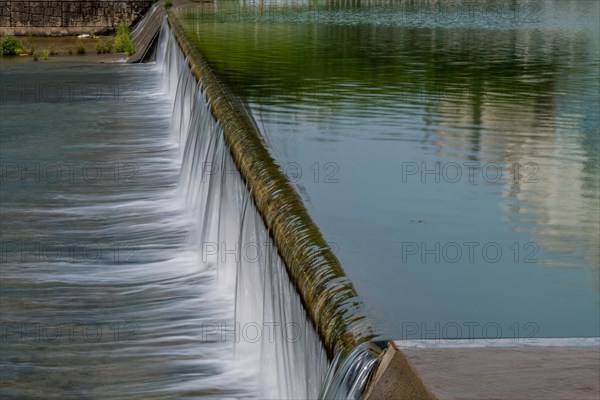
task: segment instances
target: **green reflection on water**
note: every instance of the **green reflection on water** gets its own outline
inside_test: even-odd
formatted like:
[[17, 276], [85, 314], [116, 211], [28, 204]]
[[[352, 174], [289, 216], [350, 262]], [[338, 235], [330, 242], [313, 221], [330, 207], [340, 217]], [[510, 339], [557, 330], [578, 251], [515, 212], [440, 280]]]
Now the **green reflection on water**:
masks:
[[[452, 198], [428, 201], [443, 210], [449, 200], [466, 201], [473, 190], [483, 203], [497, 204], [494, 226], [485, 226], [486, 234], [506, 238], [523, 234], [540, 245], [540, 265], [554, 267], [577, 267], [592, 273], [580, 283], [585, 303], [592, 299], [597, 313], [600, 284], [599, 145], [600, 11], [598, 2], [575, 1], [445, 2], [430, 1], [364, 2], [316, 2], [275, 6], [270, 3], [218, 2], [216, 6], [197, 8], [180, 14], [192, 40], [223, 79], [248, 103], [276, 148], [287, 140], [295, 146], [305, 146], [302, 141], [339, 142], [338, 148], [348, 149], [356, 138], [369, 158], [377, 140], [391, 141], [400, 156], [418, 142], [421, 160], [495, 162], [507, 168], [505, 179], [490, 193], [481, 188], [446, 194]], [[356, 283], [360, 295], [365, 293], [358, 270], [373, 256], [340, 256], [351, 278], [359, 277]], [[462, 5], [470, 3], [480, 8], [466, 17], [461, 12], [439, 11], [447, 3]], [[377, 222], [393, 216], [374, 210], [384, 202], [366, 202], [371, 218]], [[521, 169], [519, 175], [510, 168], [514, 166], [536, 166], [536, 184], [525, 182], [527, 170]], [[304, 199], [318, 197], [323, 188], [306, 186]], [[325, 226], [328, 210], [314, 211], [318, 225]], [[401, 190], [379, 185], [376, 190], [406, 197]], [[378, 261], [393, 265], [395, 252], [379, 255]], [[412, 236], [412, 231], [396, 227], [392, 234], [399, 238]], [[439, 225], [430, 229], [430, 237], [455, 228]], [[584, 329], [587, 335], [598, 330], [598, 316], [592, 317], [594, 329]], [[430, 209], [422, 210], [428, 222], [438, 214]], [[375, 232], [371, 242], [387, 243], [385, 237]], [[361, 186], [360, 176], [349, 176], [347, 168], [345, 178]], [[497, 4], [496, 13], [481, 14], [493, 4]], [[516, 22], [508, 17], [515, 10], [521, 10]], [[344, 231], [343, 223], [325, 231]], [[410, 203], [394, 208], [399, 215]], [[550, 289], [539, 298], [553, 298]], [[298, 154], [319, 149], [294, 149]], [[365, 229], [370, 228], [368, 217], [364, 217]], [[384, 179], [393, 180], [393, 169]]]

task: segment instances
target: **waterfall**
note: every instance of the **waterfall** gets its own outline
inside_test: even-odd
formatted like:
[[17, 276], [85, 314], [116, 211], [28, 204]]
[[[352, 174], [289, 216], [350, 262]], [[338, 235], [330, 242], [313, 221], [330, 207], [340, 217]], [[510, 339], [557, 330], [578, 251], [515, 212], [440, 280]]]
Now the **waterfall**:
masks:
[[345, 357], [340, 353], [336, 355], [329, 369], [321, 388], [319, 399], [325, 400], [346, 399], [358, 400], [362, 394], [374, 369], [378, 364], [382, 351], [385, 346], [385, 342], [374, 342], [370, 343], [364, 343], [358, 346]]
[[[363, 345], [350, 352], [344, 350], [344, 345], [353, 346], [354, 332], [364, 325], [363, 317], [352, 314], [353, 289], [337, 269], [332, 272], [326, 269], [321, 274], [331, 298], [311, 299], [325, 311], [316, 311], [319, 316], [327, 317], [327, 312], [334, 313], [337, 319], [326, 321], [329, 325], [319, 331], [307, 310], [306, 299], [310, 298], [290, 277], [281, 253], [257, 206], [247, 177], [242, 176], [226, 140], [223, 122], [214, 118], [214, 100], [206, 88], [210, 83], [194, 73], [166, 19], [160, 32], [156, 64], [163, 69], [163, 88], [174, 101], [170, 132], [172, 140], [179, 145], [180, 163], [179, 194], [194, 228], [189, 233], [190, 244], [196, 247], [203, 262], [215, 273], [218, 291], [231, 299], [231, 309], [224, 312], [231, 318], [206, 327], [204, 337], [234, 341], [233, 365], [256, 383], [256, 396], [260, 398], [295, 399], [338, 398], [358, 398], [371, 372], [375, 360]], [[339, 337], [335, 359], [329, 372], [331, 352], [323, 342], [323, 330], [331, 337]], [[324, 263], [321, 249], [310, 248], [309, 259]], [[328, 374], [326, 388], [321, 388]]]
[[162, 64], [165, 88], [175, 100], [171, 129], [172, 138], [179, 142], [181, 159], [180, 192], [196, 230], [190, 233], [190, 240], [197, 244], [203, 260], [215, 271], [220, 291], [235, 293], [232, 309], [232, 323], [223, 325], [212, 331], [216, 336], [222, 336], [235, 342], [235, 363], [256, 371], [257, 396], [263, 398], [316, 398], [328, 365], [326, 353], [293, 285], [285, 273], [285, 268], [264, 224], [225, 144], [221, 126], [212, 116], [202, 89], [202, 82], [198, 83], [188, 67], [184, 56], [167, 26], [163, 26], [159, 46], [158, 63]]

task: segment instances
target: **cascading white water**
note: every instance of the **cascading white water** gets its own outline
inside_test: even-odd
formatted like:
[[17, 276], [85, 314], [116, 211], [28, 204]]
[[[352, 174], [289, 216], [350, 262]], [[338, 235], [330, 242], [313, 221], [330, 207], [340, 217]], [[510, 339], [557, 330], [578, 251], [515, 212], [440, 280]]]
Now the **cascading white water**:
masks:
[[335, 357], [324, 381], [318, 399], [327, 400], [346, 399], [359, 400], [373, 371], [376, 366], [377, 366], [382, 349], [385, 345], [385, 342], [364, 343], [358, 346], [352, 351], [344, 357], [340, 353]]
[[256, 382], [256, 395], [261, 398], [316, 399], [328, 367], [327, 355], [294, 287], [287, 274], [285, 267], [255, 206], [251, 195], [237, 169], [224, 139], [222, 129], [210, 112], [209, 99], [205, 98], [201, 83], [197, 83], [166, 21], [162, 28], [158, 46], [157, 63], [162, 66], [164, 87], [174, 100], [171, 128], [172, 139], [179, 143], [181, 159], [179, 190], [190, 218], [195, 222], [188, 238], [198, 249], [204, 262], [216, 273], [219, 290], [225, 297], [232, 296], [230, 315], [232, 319], [207, 326], [204, 335], [219, 340], [234, 340], [234, 367], [239, 369]]
[[[336, 340], [354, 343], [347, 327], [357, 317], [350, 312], [354, 297], [339, 273], [331, 273], [315, 246], [307, 250], [319, 264], [311, 270], [326, 276], [319, 284], [327, 290], [301, 292], [327, 317], [319, 339], [303, 305], [272, 240], [226, 145], [221, 124], [211, 116], [209, 104], [167, 26], [163, 27], [157, 65], [128, 65], [64, 64], [41, 73], [33, 65], [2, 69], [2, 81], [17, 89], [24, 81], [33, 85], [4, 97], [1, 140], [4, 166], [25, 169], [2, 170], [2, 246], [0, 322], [2, 332], [0, 398], [109, 398], [132, 399], [212, 398], [317, 398], [329, 363], [320, 339], [332, 332]], [[97, 96], [41, 99], [33, 88], [50, 82], [55, 87], [98, 87]], [[66, 111], [78, 122], [55, 118]], [[49, 168], [59, 174], [45, 176]], [[308, 297], [305, 293], [327, 293]]]

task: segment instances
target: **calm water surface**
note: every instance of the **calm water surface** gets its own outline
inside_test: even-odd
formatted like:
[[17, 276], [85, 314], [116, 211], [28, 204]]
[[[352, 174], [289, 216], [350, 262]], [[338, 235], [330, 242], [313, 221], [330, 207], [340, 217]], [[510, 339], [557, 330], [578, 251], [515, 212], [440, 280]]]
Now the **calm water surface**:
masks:
[[188, 14], [187, 27], [196, 33], [195, 42], [215, 68], [248, 103], [275, 156], [297, 188], [326, 237], [331, 242], [382, 335], [398, 339], [496, 337], [519, 338], [600, 336], [599, 170], [599, 71], [600, 3], [593, 1], [539, 1], [489, 2], [438, 2], [329, 2], [305, 5], [295, 2], [279, 7], [267, 2], [255, 6], [226, 1]]

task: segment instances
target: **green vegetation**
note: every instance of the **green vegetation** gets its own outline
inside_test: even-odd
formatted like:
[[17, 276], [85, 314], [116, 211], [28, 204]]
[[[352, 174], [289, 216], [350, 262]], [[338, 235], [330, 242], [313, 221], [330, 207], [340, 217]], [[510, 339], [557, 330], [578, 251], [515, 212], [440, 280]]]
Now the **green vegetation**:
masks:
[[131, 38], [130, 33], [129, 26], [123, 22], [118, 25], [114, 41], [114, 48], [115, 52], [126, 52], [130, 56], [134, 54], [135, 52], [134, 44]]
[[96, 45], [96, 53], [99, 54], [108, 54], [112, 53], [114, 45], [114, 39], [110, 39], [105, 41], [99, 42]]
[[80, 41], [77, 45], [76, 50], [77, 54], [84, 55], [82, 54], [86, 54], [87, 51], [85, 45], [81, 42]]
[[[37, 60], [41, 58], [46, 60], [50, 57], [63, 53], [83, 55], [87, 53], [88, 49], [95, 41], [86, 43], [86, 40], [76, 39], [73, 42], [67, 43], [63, 40], [54, 44], [50, 41], [40, 39], [35, 41], [31, 35], [24, 37], [17, 37], [12, 35], [0, 36], [0, 54], [3, 56], [32, 55]], [[114, 37], [109, 37], [103, 38], [95, 44], [95, 50], [97, 54], [109, 54], [115, 52], [124, 52], [132, 56], [135, 52], [135, 47], [130, 34], [129, 26], [125, 23], [120, 23], [117, 28]]]
[[164, 8], [168, 10], [170, 8], [174, 5], [173, 4], [172, 0], [165, 0], [164, 3]]
[[[225, 14], [206, 8], [172, 12], [182, 25], [190, 41], [225, 81], [241, 96], [261, 97], [265, 101], [290, 101], [291, 96], [327, 104], [332, 107], [344, 107], [346, 100], [366, 105], [371, 101], [369, 96], [348, 96], [346, 88], [358, 85], [371, 93], [404, 96], [420, 96], [424, 94], [452, 99], [479, 99], [491, 93], [502, 97], [504, 101], [546, 101], [543, 95], [551, 92], [551, 81], [524, 81], [521, 77], [524, 71], [531, 73], [557, 69], [557, 64], [536, 47], [529, 59], [514, 55], [513, 44], [496, 30], [468, 31], [452, 40], [453, 51], [446, 51], [440, 43], [431, 41], [431, 32], [421, 27], [381, 27], [389, 37], [411, 38], [388, 42], [382, 52], [381, 33], [368, 24], [351, 25], [323, 23], [311, 24], [293, 24], [282, 22], [258, 24], [248, 20], [240, 21], [233, 18], [228, 22]], [[503, 54], [490, 54], [487, 43], [502, 41], [507, 42]], [[474, 58], [482, 60], [478, 66], [464, 66], [461, 61]], [[538, 32], [532, 35], [537, 44], [543, 40]]]
[[33, 44], [33, 37], [30, 33], [22, 42], [22, 48], [20, 49], [18, 54], [24, 54], [33, 55], [35, 51], [35, 47]]
[[0, 48], [2, 56], [12, 56], [20, 54], [25, 52], [24, 47], [22, 42], [12, 35], [8, 35], [0, 38]]

